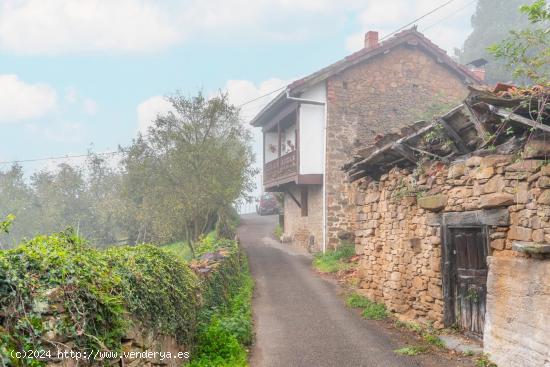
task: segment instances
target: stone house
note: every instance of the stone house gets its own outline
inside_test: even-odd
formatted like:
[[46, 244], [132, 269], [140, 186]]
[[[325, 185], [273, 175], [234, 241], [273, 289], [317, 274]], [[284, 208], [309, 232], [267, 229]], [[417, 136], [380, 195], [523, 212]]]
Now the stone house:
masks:
[[250, 123], [263, 129], [263, 185], [266, 192], [284, 192], [284, 233], [296, 243], [313, 251], [325, 250], [329, 246], [337, 246], [342, 239], [352, 241], [353, 196], [341, 166], [354, 156], [359, 149], [374, 142], [377, 136], [409, 124], [413, 115], [420, 119], [425, 112], [460, 102], [467, 94], [467, 86], [479, 81], [477, 75], [455, 62], [442, 50], [413, 28], [403, 31], [380, 43], [377, 32], [367, 32], [365, 39], [365, 48], [331, 65], [292, 83], [269, 103]]
[[539, 101], [547, 100], [549, 93], [536, 88], [529, 97], [511, 94], [508, 88], [498, 94], [480, 90], [473, 91], [465, 102], [431, 123], [419, 122], [397, 134], [389, 134], [346, 165], [345, 169], [353, 182], [356, 200], [355, 233], [356, 252], [361, 256], [359, 265], [360, 291], [372, 299], [383, 303], [401, 319], [433, 324], [437, 328], [456, 326], [465, 333], [483, 340], [484, 350], [500, 366], [547, 366], [550, 362], [550, 230], [550, 125], [549, 112], [540, 109]]

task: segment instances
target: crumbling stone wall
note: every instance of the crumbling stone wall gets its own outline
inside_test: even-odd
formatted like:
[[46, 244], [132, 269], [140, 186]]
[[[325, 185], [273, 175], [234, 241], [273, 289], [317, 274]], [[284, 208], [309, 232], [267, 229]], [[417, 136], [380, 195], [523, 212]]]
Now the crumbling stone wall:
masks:
[[[314, 253], [322, 250], [323, 233], [322, 229], [323, 217], [323, 191], [321, 185], [308, 185], [308, 216], [301, 217], [301, 210], [288, 193], [284, 193], [284, 212], [285, 216], [284, 225], [284, 234], [292, 237], [292, 243]], [[299, 202], [301, 198], [300, 187], [295, 186], [288, 189]], [[310, 244], [310, 238], [314, 244]]]
[[[516, 328], [516, 332], [527, 340], [532, 333], [547, 333], [547, 321], [550, 316], [550, 308], [538, 307], [550, 301], [550, 295], [538, 283], [537, 279], [547, 279], [544, 272], [550, 260], [547, 254], [518, 252], [517, 244], [522, 243], [536, 249], [550, 241], [550, 167], [543, 159], [523, 159], [510, 155], [490, 155], [483, 157], [476, 156], [447, 166], [441, 163], [425, 164], [414, 170], [394, 168], [377, 181], [362, 180], [357, 184], [356, 251], [363, 255], [360, 262], [361, 290], [375, 300], [383, 303], [402, 318], [421, 321], [432, 321], [437, 328], [443, 326], [443, 301], [441, 285], [441, 231], [436, 216], [441, 213], [464, 212], [502, 208], [509, 212], [509, 225], [489, 225], [490, 261], [488, 290], [487, 318], [492, 321], [491, 336], [511, 329], [513, 324], [524, 319], [516, 314], [523, 311], [540, 313], [537, 317], [530, 318], [529, 327]], [[507, 308], [511, 301], [497, 296], [498, 286], [507, 280], [519, 282], [508, 287], [515, 289], [520, 287], [538, 297], [536, 311], [526, 306], [520, 293], [512, 299], [521, 302]], [[517, 280], [511, 279], [516, 271], [503, 272], [503, 268], [497, 264], [508, 264], [537, 261], [546, 265], [529, 268], [533, 275], [517, 274]], [[516, 348], [535, 351], [540, 347], [534, 343], [526, 342]], [[549, 351], [550, 343], [546, 342], [545, 346]]]
[[467, 89], [462, 79], [431, 56], [417, 47], [404, 45], [394, 48], [389, 52], [346, 70], [327, 80], [327, 144], [326, 160], [327, 234], [328, 245], [334, 247], [340, 243], [338, 233], [342, 231], [353, 231], [353, 219], [354, 203], [349, 194], [350, 185], [340, 168], [351, 159], [359, 147], [371, 145], [378, 134], [391, 132], [422, 118], [431, 118], [439, 106], [456, 104], [463, 100], [467, 94]]

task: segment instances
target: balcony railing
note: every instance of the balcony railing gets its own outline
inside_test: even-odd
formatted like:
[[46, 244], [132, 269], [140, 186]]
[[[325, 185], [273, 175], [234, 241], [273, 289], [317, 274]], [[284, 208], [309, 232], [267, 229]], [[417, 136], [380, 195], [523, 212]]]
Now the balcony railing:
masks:
[[285, 180], [293, 177], [298, 175], [297, 162], [297, 154], [295, 150], [282, 156], [277, 159], [267, 162], [264, 166], [264, 185], [267, 186], [271, 184], [279, 184], [284, 183]]

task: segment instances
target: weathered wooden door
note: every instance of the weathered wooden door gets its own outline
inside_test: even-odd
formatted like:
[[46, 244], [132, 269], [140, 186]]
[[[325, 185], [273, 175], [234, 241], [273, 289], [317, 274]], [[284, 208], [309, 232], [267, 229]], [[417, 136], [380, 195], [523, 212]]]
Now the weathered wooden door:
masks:
[[450, 228], [449, 259], [451, 263], [450, 269], [451, 273], [450, 282], [450, 295], [453, 299], [455, 323], [464, 331], [482, 335], [485, 321], [487, 269], [487, 263], [486, 259], [488, 251], [485, 231], [480, 226], [471, 228]]

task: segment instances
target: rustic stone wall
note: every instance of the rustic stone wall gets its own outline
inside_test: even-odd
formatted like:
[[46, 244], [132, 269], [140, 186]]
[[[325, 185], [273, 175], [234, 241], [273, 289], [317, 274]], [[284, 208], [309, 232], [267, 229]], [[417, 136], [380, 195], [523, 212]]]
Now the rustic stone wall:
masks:
[[[317, 252], [322, 250], [323, 233], [322, 229], [323, 217], [323, 191], [321, 185], [308, 185], [308, 216], [302, 217], [301, 210], [288, 193], [284, 193], [284, 213], [285, 217], [284, 224], [284, 235], [291, 237], [293, 244], [312, 252]], [[301, 193], [299, 187], [295, 186], [289, 189], [299, 202]], [[310, 246], [310, 237], [313, 236], [313, 246]]]
[[487, 313], [484, 338], [484, 350], [498, 366], [503, 367], [523, 366], [530, 367], [550, 365], [550, 325], [548, 321], [550, 314], [550, 261], [541, 261], [537, 259], [520, 258], [490, 257], [489, 262], [490, 271], [488, 276]]
[[353, 230], [353, 219], [354, 203], [349, 194], [351, 188], [340, 168], [343, 164], [347, 163], [359, 147], [372, 144], [378, 134], [391, 132], [422, 118], [431, 118], [442, 105], [452, 105], [463, 100], [467, 93], [467, 89], [459, 77], [428, 54], [416, 47], [403, 45], [393, 49], [388, 53], [346, 70], [327, 81], [327, 129], [326, 178], [328, 245], [333, 247], [339, 245], [338, 232]]
[[[361, 285], [362, 291], [374, 299], [385, 303], [389, 309], [396, 312], [403, 318], [424, 321], [432, 321], [436, 327], [442, 326], [443, 308], [441, 285], [441, 231], [434, 212], [447, 213], [503, 208], [509, 212], [509, 225], [495, 225], [488, 228], [492, 258], [533, 259], [548, 263], [548, 255], [526, 253], [515, 251], [518, 242], [534, 247], [550, 241], [550, 167], [544, 160], [530, 159], [518, 160], [516, 156], [504, 155], [491, 155], [484, 157], [473, 157], [465, 161], [453, 163], [449, 168], [441, 163], [426, 164], [413, 171], [395, 168], [381, 177], [379, 181], [361, 181], [358, 185], [356, 232], [356, 251], [363, 254], [360, 264], [362, 280]], [[543, 318], [539, 318], [533, 327], [545, 330], [542, 324]], [[550, 309], [539, 310], [548, 320]], [[531, 280], [530, 286], [537, 288], [536, 283]], [[494, 311], [488, 305], [488, 314]]]

